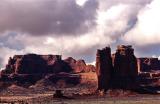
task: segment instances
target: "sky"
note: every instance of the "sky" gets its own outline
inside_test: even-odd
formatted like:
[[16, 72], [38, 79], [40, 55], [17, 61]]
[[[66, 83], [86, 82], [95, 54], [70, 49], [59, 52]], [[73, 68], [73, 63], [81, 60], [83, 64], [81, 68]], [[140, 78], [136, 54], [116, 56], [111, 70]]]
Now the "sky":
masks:
[[1, 0], [0, 5], [0, 68], [4, 67], [9, 57], [18, 54], [36, 53], [39, 54], [58, 54], [63, 55], [63, 59], [70, 56], [79, 59], [85, 59], [87, 63], [91, 63], [95, 62], [95, 56], [96, 50], [104, 47], [109, 46], [112, 48], [112, 52], [115, 52], [116, 46], [119, 44], [128, 44], [133, 46], [135, 50], [135, 55], [138, 57], [159, 57], [160, 55], [160, 4], [160, 0]]

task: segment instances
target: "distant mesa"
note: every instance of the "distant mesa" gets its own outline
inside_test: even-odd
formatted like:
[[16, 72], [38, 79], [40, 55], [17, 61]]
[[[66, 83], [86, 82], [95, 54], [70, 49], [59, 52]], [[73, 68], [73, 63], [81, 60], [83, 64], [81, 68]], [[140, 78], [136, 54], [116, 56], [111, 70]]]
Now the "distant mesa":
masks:
[[35, 84], [38, 80], [49, 80], [54, 83], [58, 83], [59, 80], [63, 80], [66, 83], [72, 84], [76, 84], [80, 83], [81, 79], [80, 75], [76, 74], [77, 73], [82, 73], [95, 72], [95, 67], [92, 65], [86, 65], [85, 61], [83, 60], [76, 60], [71, 57], [68, 58], [63, 60], [61, 55], [43, 55], [31, 54], [28, 54], [24, 55], [16, 55], [12, 57], [10, 57], [7, 64], [5, 69], [0, 72], [0, 82], [9, 82], [11, 85], [12, 83], [24, 86], [26, 82], [27, 83], [28, 83], [27, 87], [28, 86]]
[[62, 56], [60, 55], [43, 55], [31, 54], [27, 54], [25, 55], [16, 55], [12, 57], [9, 58], [8, 63], [6, 66], [5, 70], [1, 71], [5, 74], [38, 74], [56, 73], [64, 72], [69, 73], [73, 73], [93, 71], [95, 70], [93, 66], [92, 68], [94, 69], [88, 69], [89, 66], [87, 65], [86, 64], [84, 60], [76, 60], [71, 57], [68, 58], [64, 60], [62, 60]]

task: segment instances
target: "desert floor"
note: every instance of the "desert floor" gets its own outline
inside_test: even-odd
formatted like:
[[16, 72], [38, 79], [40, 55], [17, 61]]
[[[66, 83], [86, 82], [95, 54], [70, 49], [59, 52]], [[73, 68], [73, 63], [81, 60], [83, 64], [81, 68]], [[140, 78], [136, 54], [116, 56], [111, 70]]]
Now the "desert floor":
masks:
[[160, 95], [144, 95], [146, 94], [140, 95], [133, 95], [127, 97], [125, 96], [118, 97], [120, 96], [115, 97], [115, 96], [113, 97], [105, 95], [105, 96], [87, 95], [78, 95], [73, 97], [63, 98], [53, 98], [53, 96], [52, 92], [49, 92], [45, 94], [37, 94], [19, 95], [10, 95], [0, 96], [0, 104], [9, 104], [7, 103], [14, 104], [159, 104], [160, 100]]

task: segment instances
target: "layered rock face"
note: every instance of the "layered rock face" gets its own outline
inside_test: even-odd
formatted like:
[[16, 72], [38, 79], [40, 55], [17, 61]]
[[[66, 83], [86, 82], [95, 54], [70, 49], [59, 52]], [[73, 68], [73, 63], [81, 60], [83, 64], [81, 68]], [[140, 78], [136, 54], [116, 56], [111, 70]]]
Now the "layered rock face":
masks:
[[64, 61], [70, 65], [74, 73], [87, 72], [95, 72], [95, 68], [94, 65], [86, 65], [85, 61], [83, 60], [76, 60], [71, 57], [68, 57], [68, 58], [64, 60]]
[[11, 56], [9, 59], [5, 69], [1, 71], [0, 72], [0, 82], [4, 82], [15, 83], [21, 85], [25, 85], [25, 83], [31, 84], [31, 85], [37, 82], [38, 80], [47, 78], [46, 77], [46, 76], [50, 76], [49, 79], [50, 80], [54, 83], [58, 82], [58, 80], [63, 80], [67, 83], [75, 84], [80, 83], [81, 76], [72, 74], [73, 73], [87, 72], [91, 72], [95, 71], [95, 67], [92, 65], [86, 65], [85, 61], [83, 60], [76, 60], [71, 57], [68, 58], [64, 60], [61, 59], [61, 55], [43, 55], [31, 54], [27, 54], [25, 55], [16, 55], [12, 58]]
[[62, 60], [60, 55], [40, 55], [32, 54], [28, 54], [26, 55], [16, 55], [12, 58], [10, 57], [7, 65], [6, 66], [6, 73], [11, 74], [9, 73], [22, 74], [36, 74], [53, 73], [64, 72], [68, 72], [72, 71], [70, 67], [67, 63]]
[[97, 50], [96, 59], [96, 70], [98, 81], [98, 90], [103, 90], [105, 91], [109, 88], [112, 74], [113, 69], [111, 55], [111, 51], [110, 47], [107, 47], [101, 50]]
[[138, 71], [137, 60], [134, 54], [134, 48], [133, 50], [132, 46], [128, 46], [120, 45], [117, 47], [117, 49], [114, 60], [114, 64], [115, 76], [126, 77], [136, 77], [138, 75]]
[[159, 77], [160, 79], [160, 60], [157, 59], [159, 58], [139, 58], [137, 59], [138, 63], [139, 75], [140, 80], [141, 78], [140, 83], [144, 85], [148, 85], [151, 86], [151, 85], [155, 86], [159, 86], [160, 84]]
[[154, 71], [159, 70], [160, 70], [160, 60], [157, 59], [159, 58], [139, 58], [137, 59], [138, 61], [139, 70], [143, 72], [143, 71], [148, 72], [156, 70]]
[[[116, 53], [111, 55], [110, 52], [110, 48], [106, 48], [97, 51], [96, 64], [96, 72], [98, 80], [98, 90], [102, 90], [106, 91], [108, 88], [115, 89], [125, 89], [129, 90], [140, 91], [140, 93], [155, 93], [157, 88], [159, 88], [160, 82], [159, 80], [160, 76], [160, 60], [159, 62], [158, 58], [136, 58], [134, 54], [134, 50], [131, 46], [119, 45], [117, 48]], [[112, 59], [110, 58], [111, 56], [112, 58]], [[113, 64], [113, 69], [112, 67]]]
[[15, 55], [12, 59], [12, 57], [9, 58], [8, 63], [6, 66], [5, 70], [2, 72], [8, 74], [14, 73], [17, 74], [40, 74], [51, 73], [68, 72], [66, 73], [72, 72], [76, 73], [85, 72], [93, 72], [95, 71], [95, 67], [92, 65], [86, 65], [86, 64], [84, 60], [76, 60], [71, 57], [66, 58], [68, 59], [62, 60], [60, 55], [40, 55], [32, 54], [29, 54], [25, 55]]
[[115, 54], [114, 61], [113, 60], [114, 64], [114, 70], [113, 87], [125, 88], [128, 89], [128, 88], [131, 89], [136, 87], [136, 78], [138, 75], [138, 71], [137, 60], [134, 54], [134, 48], [133, 50], [132, 46], [119, 45], [117, 48], [117, 50]]
[[111, 49], [108, 47], [105, 48], [101, 50], [97, 50], [96, 63], [96, 70], [98, 78], [98, 90], [102, 90], [102, 89], [106, 90], [109, 88], [119, 88], [128, 89], [135, 88], [137, 83], [136, 84], [136, 79], [138, 75], [137, 59], [136, 58], [134, 54], [134, 48], [133, 50], [132, 46], [127, 46], [121, 45], [117, 47], [117, 49], [116, 53], [111, 55]]

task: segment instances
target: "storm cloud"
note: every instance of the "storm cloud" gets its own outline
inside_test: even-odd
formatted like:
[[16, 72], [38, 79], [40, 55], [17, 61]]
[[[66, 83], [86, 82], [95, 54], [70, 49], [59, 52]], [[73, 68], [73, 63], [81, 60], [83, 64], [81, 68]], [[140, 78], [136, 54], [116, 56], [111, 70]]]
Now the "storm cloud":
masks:
[[45, 35], [49, 34], [64, 35], [74, 35], [78, 33], [82, 33], [86, 32], [90, 29], [95, 25], [95, 20], [96, 10], [98, 6], [98, 2], [95, 0], [91, 0], [87, 1], [83, 7], [78, 5], [77, 5], [75, 0], [1, 0], [0, 7], [0, 16], [1, 14], [0, 23], [0, 32], [3, 32], [7, 30], [30, 34], [31, 35]]
[[113, 53], [115, 49], [117, 44], [129, 44], [133, 45], [136, 51], [136, 56], [152, 56], [154, 55], [158, 57], [160, 50], [157, 50], [159, 47], [160, 36], [159, 38], [160, 28], [159, 13], [160, 7], [159, 9], [160, 2], [157, 0], [91, 0], [1, 0], [0, 5], [0, 52], [1, 50], [0, 59], [0, 64], [2, 68], [7, 61], [8, 57], [17, 54], [35, 53], [40, 54], [62, 54], [64, 58], [71, 56], [77, 59], [81, 58], [85, 59], [89, 63], [95, 62], [95, 57], [96, 49], [104, 47], [109, 45], [113, 47]]

